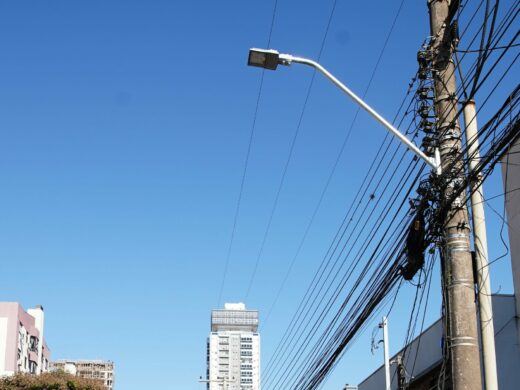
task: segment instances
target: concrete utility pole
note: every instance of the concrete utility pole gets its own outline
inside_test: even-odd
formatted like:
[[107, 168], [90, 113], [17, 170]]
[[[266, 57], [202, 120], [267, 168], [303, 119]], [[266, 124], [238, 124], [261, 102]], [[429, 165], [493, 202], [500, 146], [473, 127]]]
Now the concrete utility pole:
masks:
[[388, 328], [387, 316], [383, 316], [381, 324], [380, 322], [379, 327], [383, 329], [383, 336], [384, 356], [385, 378], [385, 390], [391, 390], [390, 368], [389, 355], [389, 350], [388, 331], [387, 326]]
[[[472, 193], [471, 198], [472, 219], [473, 223], [474, 247], [476, 258], [477, 270], [479, 313], [485, 386], [486, 390], [498, 390], [497, 370], [494, 333], [493, 315], [488, 259], [487, 239], [484, 208], [484, 200], [481, 177], [470, 183]], [[469, 168], [470, 172], [474, 171], [480, 159], [475, 103], [472, 99], [464, 103], [464, 117]]]
[[[479, 349], [477, 335], [477, 326], [474, 283], [469, 234], [469, 222], [464, 193], [452, 203], [444, 224], [444, 279], [447, 304], [448, 332], [447, 338], [449, 357], [451, 364], [451, 378], [454, 390], [476, 390], [482, 388]], [[428, 0], [432, 41], [433, 65], [435, 96], [435, 108], [442, 166], [442, 172], [452, 180], [446, 188], [444, 199], [450, 198], [455, 185], [462, 181], [464, 173], [463, 166], [464, 162], [461, 156], [461, 133], [457, 118], [458, 114], [455, 78], [455, 69], [452, 59], [452, 48], [453, 40], [449, 17], [455, 10], [449, 8], [457, 4], [457, 0]], [[458, 172], [454, 177], [450, 177], [450, 166], [453, 173]]]

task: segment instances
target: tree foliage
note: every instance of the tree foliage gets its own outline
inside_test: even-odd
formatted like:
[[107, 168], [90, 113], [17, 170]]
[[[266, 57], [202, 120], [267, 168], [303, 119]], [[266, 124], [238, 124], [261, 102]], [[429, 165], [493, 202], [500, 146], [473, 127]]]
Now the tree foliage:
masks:
[[50, 373], [45, 373], [40, 375], [18, 374], [8, 377], [0, 378], [0, 390], [105, 390], [105, 388], [101, 382], [93, 380], [78, 377], [62, 372], [54, 372]]

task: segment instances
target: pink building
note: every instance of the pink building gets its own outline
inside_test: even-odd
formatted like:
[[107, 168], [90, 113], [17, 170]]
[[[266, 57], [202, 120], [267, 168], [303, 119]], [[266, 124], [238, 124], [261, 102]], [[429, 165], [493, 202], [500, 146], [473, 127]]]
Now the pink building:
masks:
[[0, 302], [0, 376], [8, 376], [19, 372], [30, 373], [37, 375], [48, 370], [50, 356], [50, 352], [43, 337], [44, 325], [44, 314], [43, 307], [39, 305], [32, 309], [25, 311], [17, 302]]

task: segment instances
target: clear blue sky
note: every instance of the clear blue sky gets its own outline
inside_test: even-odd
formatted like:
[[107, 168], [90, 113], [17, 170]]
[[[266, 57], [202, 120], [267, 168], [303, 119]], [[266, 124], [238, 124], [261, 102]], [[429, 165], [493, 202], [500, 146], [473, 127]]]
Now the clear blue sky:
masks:
[[[249, 46], [266, 46], [274, 1], [60, 1], [4, 1], [0, 3], [0, 168], [0, 299], [20, 302], [27, 308], [42, 303], [46, 314], [46, 336], [53, 358], [98, 358], [116, 361], [116, 388], [120, 390], [154, 389], [202, 389], [196, 378], [205, 374], [205, 357], [210, 311], [216, 307], [262, 71], [245, 66]], [[310, 98], [247, 306], [260, 310], [261, 319], [270, 306], [318, 199], [356, 107], [326, 81], [317, 76]], [[223, 297], [223, 301], [243, 301], [312, 72], [297, 66], [266, 74]], [[269, 359], [331, 240], [385, 131], [365, 115], [361, 114], [298, 261], [268, 322], [261, 329], [263, 363]], [[399, 5], [399, 1], [354, 2], [338, 0], [321, 61], [360, 94], [364, 91]], [[406, 0], [366, 100], [388, 118], [392, 118], [417, 67], [414, 54], [429, 32], [426, 1]], [[285, 52], [317, 57], [333, 1], [279, 1], [270, 45]], [[382, 362], [381, 352], [371, 356], [369, 334], [377, 318], [345, 357], [324, 388], [337, 390], [346, 382], [357, 383]], [[391, 319], [392, 353], [402, 345], [405, 317], [412, 298], [409, 289], [400, 300], [402, 318]], [[494, 264], [493, 289], [506, 293], [513, 292], [507, 258]], [[499, 222], [492, 220], [492, 258], [502, 252], [498, 237]], [[500, 177], [493, 177], [485, 191], [490, 195], [501, 193]], [[439, 294], [432, 298], [429, 322], [439, 315]]]

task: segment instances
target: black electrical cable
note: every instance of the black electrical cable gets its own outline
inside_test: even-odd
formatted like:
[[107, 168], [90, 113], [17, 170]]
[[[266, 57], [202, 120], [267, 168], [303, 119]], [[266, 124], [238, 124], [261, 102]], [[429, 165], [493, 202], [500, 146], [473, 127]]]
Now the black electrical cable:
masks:
[[[299, 323], [305, 322], [306, 318], [301, 319], [301, 312], [302, 314], [301, 310], [297, 318], [297, 322], [301, 322]], [[337, 249], [337, 243], [338, 245], [346, 230], [343, 230], [343, 232], [339, 240], [334, 239], [336, 240], [333, 241], [337, 241], [336, 247], [333, 251], [335, 252]], [[329, 248], [328, 254], [330, 253], [332, 246], [332, 244]], [[314, 286], [312, 292], [314, 292], [314, 288], [315, 290], [317, 284], [314, 284]], [[323, 274], [324, 270], [325, 269], [322, 269], [323, 272], [321, 273], [320, 278], [320, 280]], [[345, 223], [345, 219], [346, 221], [349, 214], [347, 212], [347, 216], [344, 220]], [[306, 297], [309, 298], [310, 294], [306, 294]], [[294, 327], [290, 327], [287, 329], [291, 329], [294, 330]], [[349, 213], [352, 208], [353, 204], [352, 203], [350, 210], [349, 208]], [[285, 341], [281, 344], [283, 345], [287, 339], [285, 336]], [[356, 208], [356, 211], [358, 206], [359, 208], [360, 203], [358, 203], [358, 204]], [[353, 216], [355, 214], [355, 210], [351, 215]], [[330, 261], [332, 257], [328, 256]], [[275, 353], [275, 359], [277, 354], [278, 353]], [[338, 235], [337, 233], [336, 237], [336, 239]], [[268, 376], [266, 374], [264, 377]], [[352, 220], [352, 216], [351, 219], [349, 220]], [[345, 226], [348, 227], [348, 226], [349, 225]], [[308, 303], [308, 298], [307, 301]], [[295, 321], [290, 321], [293, 322]]]
[[[295, 254], [285, 274], [281, 284], [263, 322], [264, 326], [268, 319], [281, 294], [290, 275], [296, 260], [303, 246], [311, 227], [313, 224], [334, 175], [341, 159], [357, 119], [360, 109], [358, 108], [352, 120], [334, 163], [313, 212], [298, 246]], [[398, 8], [386, 37], [385, 41], [381, 49], [377, 60], [362, 97], [363, 100], [369, 91], [384, 54], [387, 46], [396, 24], [404, 4], [405, 0], [401, 0]], [[411, 89], [410, 88], [407, 95], [408, 95]], [[401, 106], [404, 104], [404, 99]]]
[[[265, 246], [271, 227], [272, 223], [278, 204], [280, 195], [285, 182], [287, 173], [293, 154], [294, 150], [301, 128], [309, 99], [315, 79], [316, 71], [313, 71], [306, 94], [303, 105], [291, 143], [289, 150], [288, 156], [284, 165], [281, 178], [278, 185], [274, 201], [269, 215], [268, 222], [265, 229], [261, 243], [253, 268], [244, 299], [247, 301], [256, 276], [258, 266], [262, 257]], [[324, 34], [317, 57], [318, 62], [322, 55], [336, 8], [337, 0], [333, 0], [331, 11], [328, 18]]]

